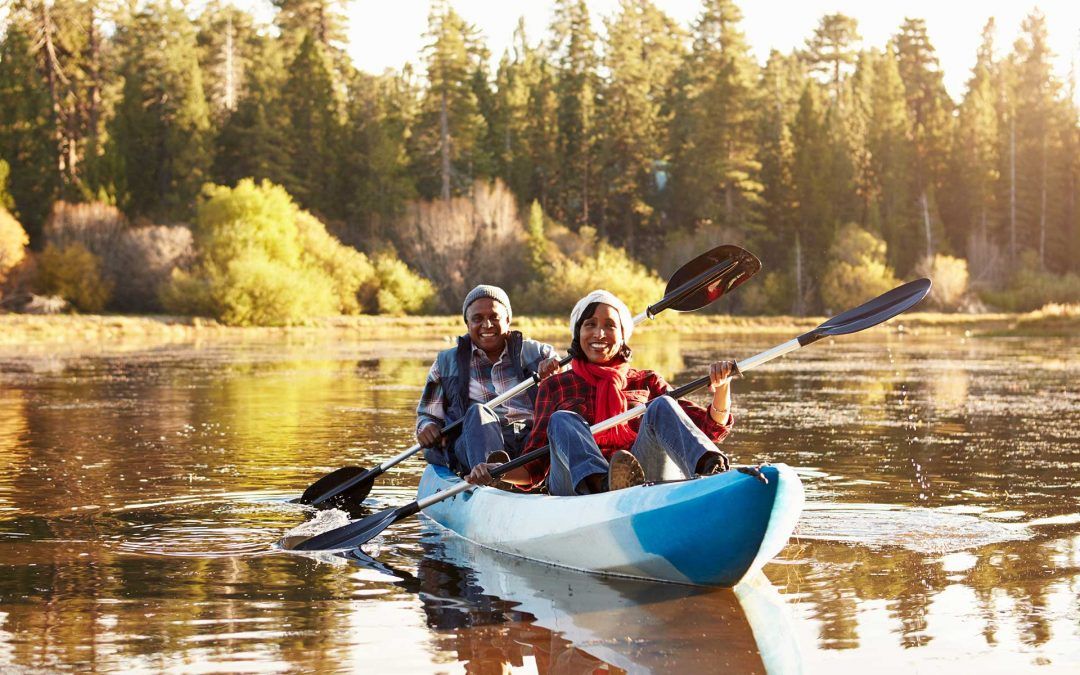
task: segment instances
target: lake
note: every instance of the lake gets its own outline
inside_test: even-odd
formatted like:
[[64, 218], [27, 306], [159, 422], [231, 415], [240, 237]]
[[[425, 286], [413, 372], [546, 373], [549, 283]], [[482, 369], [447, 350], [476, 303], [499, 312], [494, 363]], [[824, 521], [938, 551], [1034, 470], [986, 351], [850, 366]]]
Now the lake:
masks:
[[[283, 552], [275, 544], [286, 533], [344, 523], [341, 511], [316, 513], [288, 502], [321, 475], [346, 464], [372, 466], [411, 445], [415, 403], [434, 352], [450, 343], [417, 333], [389, 343], [304, 336], [209, 340], [158, 346], [103, 344], [91, 350], [3, 347], [0, 359], [0, 670], [228, 672], [730, 672], [1078, 672], [1080, 653], [1080, 340], [993, 338], [902, 332], [896, 323], [858, 335], [826, 340], [756, 369], [734, 384], [735, 429], [722, 448], [738, 463], [783, 462], [796, 468], [806, 488], [807, 506], [789, 547], [757, 577], [732, 591], [599, 578], [502, 556], [458, 540], [421, 517], [395, 525], [364, 549], [371, 559]], [[657, 369], [676, 384], [699, 377], [716, 358], [746, 358], [788, 339], [791, 335], [699, 339], [651, 331], [635, 335], [635, 365]], [[367, 503], [372, 510], [411, 502], [423, 466], [413, 458], [381, 477]]]

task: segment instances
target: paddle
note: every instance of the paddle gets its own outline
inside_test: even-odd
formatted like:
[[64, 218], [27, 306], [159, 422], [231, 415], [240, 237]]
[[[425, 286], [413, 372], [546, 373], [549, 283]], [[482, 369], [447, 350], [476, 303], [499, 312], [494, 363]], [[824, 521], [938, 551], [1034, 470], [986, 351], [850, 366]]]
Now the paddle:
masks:
[[[931, 281], [924, 278], [905, 284], [859, 306], [830, 319], [807, 333], [757, 355], [736, 363], [736, 373], [742, 373], [778, 357], [826, 337], [855, 333], [879, 324], [909, 309], [921, 300], [930, 291]], [[404, 506], [379, 512], [298, 543], [286, 542], [296, 550], [344, 550], [360, 546], [369, 541], [391, 525], [426, 508], [475, 486], [463, 481], [455, 486]], [[545, 446], [501, 465], [489, 472], [495, 478], [546, 455], [550, 449]], [[642, 404], [621, 414], [593, 425], [590, 430], [594, 435], [644, 413], [647, 405]], [[711, 379], [707, 375], [665, 394], [674, 398], [680, 398], [708, 385]]]
[[[706, 306], [752, 277], [761, 267], [760, 261], [752, 254], [738, 246], [721, 245], [701, 255], [684, 265], [672, 275], [662, 299], [634, 318], [635, 325], [655, 316], [666, 309], [682, 312], [690, 312]], [[307, 488], [296, 502], [321, 507], [358, 503], [367, 497], [377, 477], [392, 467], [419, 451], [422, 446], [416, 444], [372, 469], [350, 466], [344, 467], [324, 476]], [[496, 407], [522, 393], [540, 381], [536, 374], [490, 401], [487, 405]], [[461, 420], [456, 420], [441, 429], [444, 435], [455, 430], [461, 424]], [[560, 367], [571, 362], [568, 355], [560, 363]]]

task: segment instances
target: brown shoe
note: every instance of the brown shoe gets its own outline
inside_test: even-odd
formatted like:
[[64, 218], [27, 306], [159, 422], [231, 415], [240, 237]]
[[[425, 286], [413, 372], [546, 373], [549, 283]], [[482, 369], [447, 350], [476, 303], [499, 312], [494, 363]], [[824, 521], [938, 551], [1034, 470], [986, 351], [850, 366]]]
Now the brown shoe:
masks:
[[618, 450], [611, 457], [609, 462], [608, 481], [609, 492], [639, 485], [645, 482], [645, 477], [643, 469], [635, 457], [627, 451]]

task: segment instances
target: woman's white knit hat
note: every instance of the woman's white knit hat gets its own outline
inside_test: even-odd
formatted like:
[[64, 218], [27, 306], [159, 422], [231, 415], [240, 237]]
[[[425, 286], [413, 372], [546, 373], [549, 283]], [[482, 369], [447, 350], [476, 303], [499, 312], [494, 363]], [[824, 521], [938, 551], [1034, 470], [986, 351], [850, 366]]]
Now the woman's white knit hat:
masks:
[[605, 290], [598, 289], [591, 292], [577, 302], [571, 313], [570, 319], [571, 339], [574, 339], [575, 329], [585, 310], [591, 303], [601, 303], [613, 307], [619, 315], [623, 335], [622, 339], [624, 343], [628, 342], [632, 334], [634, 326], [632, 314], [626, 304], [613, 294]]

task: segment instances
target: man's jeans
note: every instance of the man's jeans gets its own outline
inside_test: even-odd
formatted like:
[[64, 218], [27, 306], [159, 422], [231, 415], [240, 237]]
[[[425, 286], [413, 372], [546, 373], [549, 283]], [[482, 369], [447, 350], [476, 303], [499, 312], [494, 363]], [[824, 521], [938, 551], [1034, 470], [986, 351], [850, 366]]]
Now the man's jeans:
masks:
[[472, 404], [466, 412], [461, 427], [461, 431], [450, 452], [443, 448], [426, 449], [425, 457], [429, 463], [447, 466], [458, 473], [465, 474], [478, 464], [485, 462], [491, 453], [500, 450], [505, 450], [512, 459], [519, 456], [531, 429], [529, 424], [523, 421], [509, 422], [495, 414], [490, 407], [482, 404]]
[[[674, 477], [660, 474], [667, 459], [674, 464], [676, 477], [689, 478], [693, 476], [699, 460], [707, 453], [718, 453], [716, 445], [692, 422], [675, 400], [668, 396], [661, 396], [649, 402], [638, 431], [637, 437], [630, 451], [638, 460], [645, 471], [646, 480], [653, 481]], [[588, 475], [608, 473], [608, 464], [589, 429], [589, 425], [581, 415], [568, 411], [557, 411], [550, 418], [548, 428], [551, 462], [548, 484], [550, 494], [562, 496], [589, 494], [589, 489], [583, 481]]]

